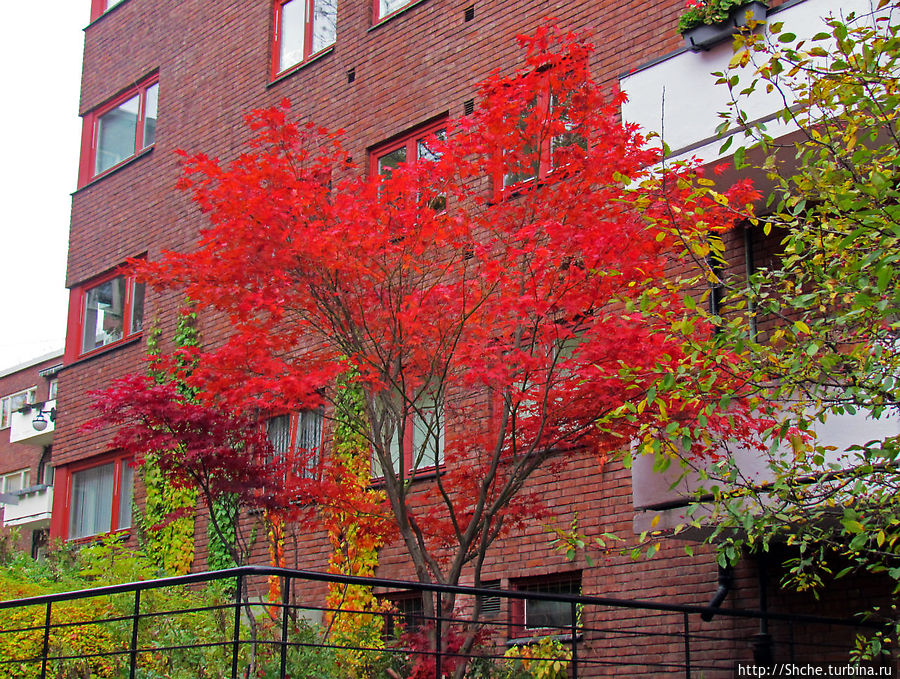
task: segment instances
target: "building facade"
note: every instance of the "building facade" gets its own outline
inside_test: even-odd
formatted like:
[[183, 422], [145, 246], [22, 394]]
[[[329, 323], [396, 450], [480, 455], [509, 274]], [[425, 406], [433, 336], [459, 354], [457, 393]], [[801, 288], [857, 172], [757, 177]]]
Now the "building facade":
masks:
[[[129, 459], [109, 446], [110, 432], [80, 429], [91, 416], [89, 394], [119, 376], [140, 371], [150, 329], [160, 328], [164, 349], [170, 348], [181, 300], [175, 294], [147, 289], [119, 269], [128, 258], [157, 258], [162, 251], [191, 248], [203, 219], [188, 197], [174, 188], [179, 175], [178, 149], [205, 153], [226, 162], [238, 156], [248, 135], [243, 119], [249, 111], [291, 100], [293, 117], [345, 132], [345, 149], [357, 164], [372, 167], [394, 151], [414, 149], [413, 140], [448, 116], [461, 116], [476, 96], [476, 84], [495, 69], [512, 72], [520, 64], [515, 35], [532, 31], [552, 15], [563, 28], [590, 31], [597, 47], [590, 64], [598, 82], [621, 87], [632, 96], [622, 116], [655, 127], [661, 104], [679, 116], [666, 127], [678, 136], [677, 150], [688, 152], [713, 143], [716, 101], [697, 98], [698, 84], [731, 55], [728, 43], [697, 53], [686, 50], [676, 27], [683, 0], [568, 3], [551, 0], [494, 0], [458, 3], [447, 0], [224, 0], [213, 5], [197, 0], [163, 3], [146, 0], [93, 0], [86, 30], [80, 112], [84, 120], [78, 190], [74, 193], [67, 281], [71, 292], [64, 366], [59, 380], [67, 409], [55, 435], [53, 457], [55, 472], [52, 537], [77, 541], [113, 531], [131, 531], [144, 494]], [[504, 588], [533, 588], [704, 605], [717, 588], [718, 574], [712, 551], [699, 547], [688, 557], [681, 543], [671, 541], [651, 560], [637, 561], [612, 553], [591, 567], [581, 555], [571, 562], [552, 548], [546, 526], [537, 525], [498, 544], [484, 567], [484, 578]], [[657, 513], [678, 504], [665, 485], [613, 462], [602, 465], [588, 452], [561, 470], [541, 472], [531, 485], [554, 511], [553, 527], [577, 526], [588, 534], [613, 532], [631, 539]], [[760, 570], [769, 572], [768, 587], [775, 594], [778, 565], [759, 565], [748, 558], [737, 571], [730, 598], [734, 606], [760, 607]], [[323, 571], [331, 548], [324, 535], [305, 535], [300, 544], [288, 542], [288, 565]], [[781, 597], [773, 607], [843, 615], [847, 596], [867, 596], [872, 583], [861, 583], [856, 594], [838, 593], [816, 602], [810, 596]], [[383, 548], [378, 575], [410, 579], [414, 574], [398, 545]], [[743, 622], [717, 620], [709, 624], [735, 631], [734, 659], [753, 659]], [[839, 5], [831, 0], [773, 3], [770, 11], [823, 13]], [[663, 656], [674, 641], [659, 641], [659, 648], [640, 648], [623, 643], [613, 649], [619, 657]], [[198, 517], [194, 570], [206, 569], [205, 518]], [[201, 319], [199, 329], [204, 342], [217, 343], [223, 328], [213, 319]], [[525, 611], [497, 610], [515, 626]], [[267, 562], [266, 546], [260, 543], [257, 561]]]
[[36, 556], [40, 555], [48, 545], [53, 489], [52, 447], [57, 417], [57, 400], [58, 374], [62, 366], [62, 352], [55, 352], [0, 372], [0, 528], [15, 531], [19, 548]]

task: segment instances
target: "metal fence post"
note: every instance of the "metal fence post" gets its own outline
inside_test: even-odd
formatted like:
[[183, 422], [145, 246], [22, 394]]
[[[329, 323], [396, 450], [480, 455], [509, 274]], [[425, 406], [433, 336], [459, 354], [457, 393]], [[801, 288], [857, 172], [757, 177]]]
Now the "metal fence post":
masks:
[[578, 664], [577, 641], [578, 620], [577, 613], [578, 606], [575, 602], [571, 602], [571, 623], [572, 673], [573, 679], [578, 679]]
[[435, 623], [435, 678], [440, 679], [442, 670], [442, 622], [440, 609], [442, 597], [439, 592], [435, 592], [433, 599], [435, 607], [435, 615], [434, 619]]
[[52, 602], [48, 601], [46, 605], [45, 621], [44, 628], [43, 648], [42, 652], [41, 679], [46, 679], [46, 675], [49, 650], [49, 638], [52, 606]]
[[290, 599], [290, 589], [292, 580], [284, 575], [282, 586], [282, 618], [281, 641], [280, 674], [280, 679], [286, 679], [287, 642], [288, 628], [288, 607]]
[[685, 675], [686, 679], [690, 679], [691, 675], [690, 643], [689, 626], [689, 617], [688, 612], [684, 611], [683, 616], [684, 640], [685, 668]]
[[234, 623], [232, 653], [232, 671], [231, 675], [232, 679], [237, 679], [238, 673], [238, 662], [240, 638], [240, 617], [243, 587], [243, 574], [238, 574], [236, 581], [236, 586], [234, 612]]
[[139, 626], [140, 606], [140, 599], [141, 589], [135, 589], [134, 607], [131, 642], [130, 649], [130, 679], [135, 679], [137, 663], [137, 647]]

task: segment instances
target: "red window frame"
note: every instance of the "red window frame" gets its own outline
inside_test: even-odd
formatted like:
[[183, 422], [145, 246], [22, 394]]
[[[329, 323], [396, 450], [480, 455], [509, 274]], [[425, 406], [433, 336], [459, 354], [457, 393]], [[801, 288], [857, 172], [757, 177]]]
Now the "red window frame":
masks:
[[[120, 513], [123, 489], [122, 487], [123, 471], [126, 465], [133, 468], [133, 458], [120, 450], [76, 463], [60, 467], [55, 470], [54, 485], [56, 491], [51, 519], [51, 537], [58, 537], [65, 540], [88, 541], [113, 533], [130, 532], [133, 526], [133, 512], [134, 472], [130, 477], [132, 498], [129, 504], [132, 513], [125, 526]], [[71, 528], [73, 504], [72, 492], [75, 474], [104, 466], [113, 463], [113, 483], [110, 501], [110, 525], [109, 530], [78, 537], [71, 537]]]
[[440, 117], [442, 119], [422, 125], [371, 148], [369, 152], [369, 169], [370, 177], [375, 177], [379, 175], [379, 160], [401, 148], [405, 148], [406, 156], [404, 162], [409, 162], [413, 158], [418, 159], [418, 142], [436, 134], [446, 131], [447, 126], [445, 117]]
[[[531, 185], [542, 182], [559, 167], [555, 161], [555, 142], [565, 135], [543, 137], [538, 150], [538, 165], [534, 174], [521, 180], [509, 182], [508, 178], [512, 173], [501, 173], [494, 177], [494, 189], [495, 199], [501, 199], [505, 196], [516, 193]], [[555, 99], [551, 99], [551, 93], [545, 91], [538, 94], [534, 102], [534, 108], [539, 109], [547, 109], [552, 110]]]
[[[575, 585], [580, 593], [582, 586], [582, 574], [579, 570], [516, 579], [510, 581], [510, 588], [514, 590], [552, 593], [561, 587]], [[526, 599], [510, 599], [509, 610], [510, 638], [518, 638], [529, 636], [540, 636], [544, 634], [564, 634], [568, 631], [562, 627], [527, 626], [527, 607], [529, 603]], [[570, 594], [573, 592], [564, 592]]]
[[[416, 445], [415, 436], [418, 427], [418, 423], [421, 419], [417, 413], [411, 414], [404, 428], [402, 443], [395, 438], [391, 445], [391, 453], [392, 459], [402, 465], [402, 473], [407, 478], [431, 473], [444, 466], [446, 439], [446, 423], [444, 410], [442, 406], [437, 424], [438, 430], [438, 438], [435, 464], [430, 464], [428, 460], [424, 458], [420, 460], [419, 467], [414, 465], [414, 456], [421, 445]], [[371, 469], [372, 478], [376, 480], [384, 478], [379, 462], [373, 449]], [[436, 405], [432, 408], [425, 405], [424, 410], [438, 410]], [[423, 428], [427, 436], [430, 430]], [[401, 469], [394, 470], [400, 473]]]
[[372, 0], [372, 7], [373, 25], [381, 22], [403, 11], [421, 0], [407, 0], [397, 7], [385, 12], [382, 16], [381, 11], [381, 4], [382, 0]]
[[92, 0], [90, 17], [90, 21], [93, 22], [108, 11], [125, 2], [125, 0]]
[[[133, 277], [119, 268], [74, 287], [70, 292], [68, 324], [66, 340], [65, 362], [70, 363], [76, 360], [104, 352], [141, 335], [143, 330], [144, 284], [139, 282]], [[88, 293], [104, 284], [120, 277], [124, 279], [125, 291], [121, 316], [121, 336], [117, 339], [109, 341], [101, 345], [85, 349], [84, 344], [85, 323], [87, 316]], [[135, 321], [134, 314], [138, 297], [140, 301], [140, 328]], [[140, 290], [140, 295], [135, 294], [136, 290]]]
[[[333, 48], [336, 37], [336, 29], [332, 41], [313, 50], [315, 37], [314, 33], [316, 13], [316, 4], [321, 0], [274, 0], [274, 12], [272, 42], [272, 62], [271, 75], [273, 79], [300, 67], [314, 57]], [[286, 65], [282, 65], [281, 44], [283, 36], [284, 8], [291, 2], [298, 2], [304, 4], [303, 31], [303, 48], [300, 60]]]
[[[148, 91], [160, 84], [157, 72], [118, 94], [108, 101], [85, 114], [83, 120], [80, 164], [78, 186], [83, 186], [97, 178], [110, 173], [129, 162], [138, 155], [155, 145], [155, 126], [153, 141], [145, 142], [145, 129], [147, 109]], [[100, 133], [100, 121], [106, 115], [112, 112], [136, 96], [139, 97], [137, 117], [135, 123], [135, 140], [132, 152], [114, 164], [100, 171], [97, 170], [97, 157]], [[155, 95], [158, 97], [158, 88]]]

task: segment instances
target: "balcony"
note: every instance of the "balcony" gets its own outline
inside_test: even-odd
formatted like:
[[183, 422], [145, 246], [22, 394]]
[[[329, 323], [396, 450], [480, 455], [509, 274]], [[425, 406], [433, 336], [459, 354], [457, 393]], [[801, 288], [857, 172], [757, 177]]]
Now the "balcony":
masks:
[[46, 446], [52, 443], [55, 429], [56, 409], [56, 399], [27, 405], [11, 413], [10, 430], [10, 443], [19, 443], [36, 446]]
[[[717, 79], [711, 73], [726, 70], [733, 54], [731, 41], [725, 41], [704, 52], [679, 51], [663, 57], [620, 78], [620, 87], [629, 99], [622, 106], [623, 120], [639, 124], [644, 130], [658, 132], [671, 150], [670, 156], [677, 159], [695, 156], [703, 163], [715, 162], [724, 156], [719, 150], [727, 137], [716, 137], [715, 130], [722, 120], [717, 113], [728, 110], [729, 92], [727, 86], [715, 84]], [[801, 39], [807, 39], [826, 28], [822, 17], [830, 14], [848, 14], [852, 11], [862, 14], [871, 11], [869, 3], [863, 0], [809, 0], [789, 3], [769, 12], [768, 22], [781, 22]], [[779, 138], [794, 130], [774, 117], [786, 105], [777, 91], [768, 94], [761, 88], [746, 100], [742, 100], [742, 106], [747, 113], [749, 124], [765, 123], [769, 134]], [[749, 78], [751, 74], [746, 73], [741, 78]]]
[[[33, 486], [1, 496], [3, 500], [0, 505], [3, 509], [3, 526], [20, 526], [34, 528], [49, 526], [52, 505], [53, 491], [52, 486], [41, 484]], [[5, 502], [10, 498], [14, 502]]]
[[[636, 534], [650, 529], [668, 531], [688, 521], [687, 511], [689, 502], [696, 498], [698, 489], [708, 488], [712, 482], [702, 479], [698, 470], [685, 471], [677, 460], [673, 460], [669, 468], [663, 471], [653, 471], [654, 459], [650, 456], [635, 457], [632, 468], [632, 487], [635, 512], [633, 527]], [[846, 452], [849, 446], [900, 435], [900, 414], [886, 414], [877, 420], [861, 410], [855, 414], [831, 415], [824, 423], [816, 421], [813, 428], [818, 445], [832, 448], [821, 467], [824, 474], [828, 469], [827, 465], [835, 463], [846, 469], [851, 468], [853, 457]], [[740, 449], [728, 451], [747, 483], [762, 485], [773, 479], [765, 457], [761, 452]], [[693, 513], [693, 520], [702, 519], [704, 505]], [[793, 451], [785, 451], [785, 455], [792, 455]], [[690, 537], [690, 531], [682, 536]]]

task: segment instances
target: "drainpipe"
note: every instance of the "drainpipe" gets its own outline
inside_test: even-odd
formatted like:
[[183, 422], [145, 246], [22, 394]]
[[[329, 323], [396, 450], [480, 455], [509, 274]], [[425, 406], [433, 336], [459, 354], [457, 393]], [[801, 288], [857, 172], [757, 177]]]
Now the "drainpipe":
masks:
[[[734, 583], [733, 569], [730, 565], [725, 567], [719, 566], [717, 579], [718, 587], [708, 606], [712, 608], [718, 609], [732, 588]], [[710, 622], [714, 616], [714, 611], [709, 611], [701, 613], [701, 619], [706, 622]]]
[[768, 607], [767, 590], [768, 586], [767, 569], [767, 561], [765, 552], [760, 551], [757, 556], [757, 571], [759, 594], [759, 607], [761, 614], [759, 626], [759, 633], [753, 636], [751, 643], [753, 652], [754, 664], [762, 666], [770, 666], [774, 664], [773, 641], [768, 629]]

